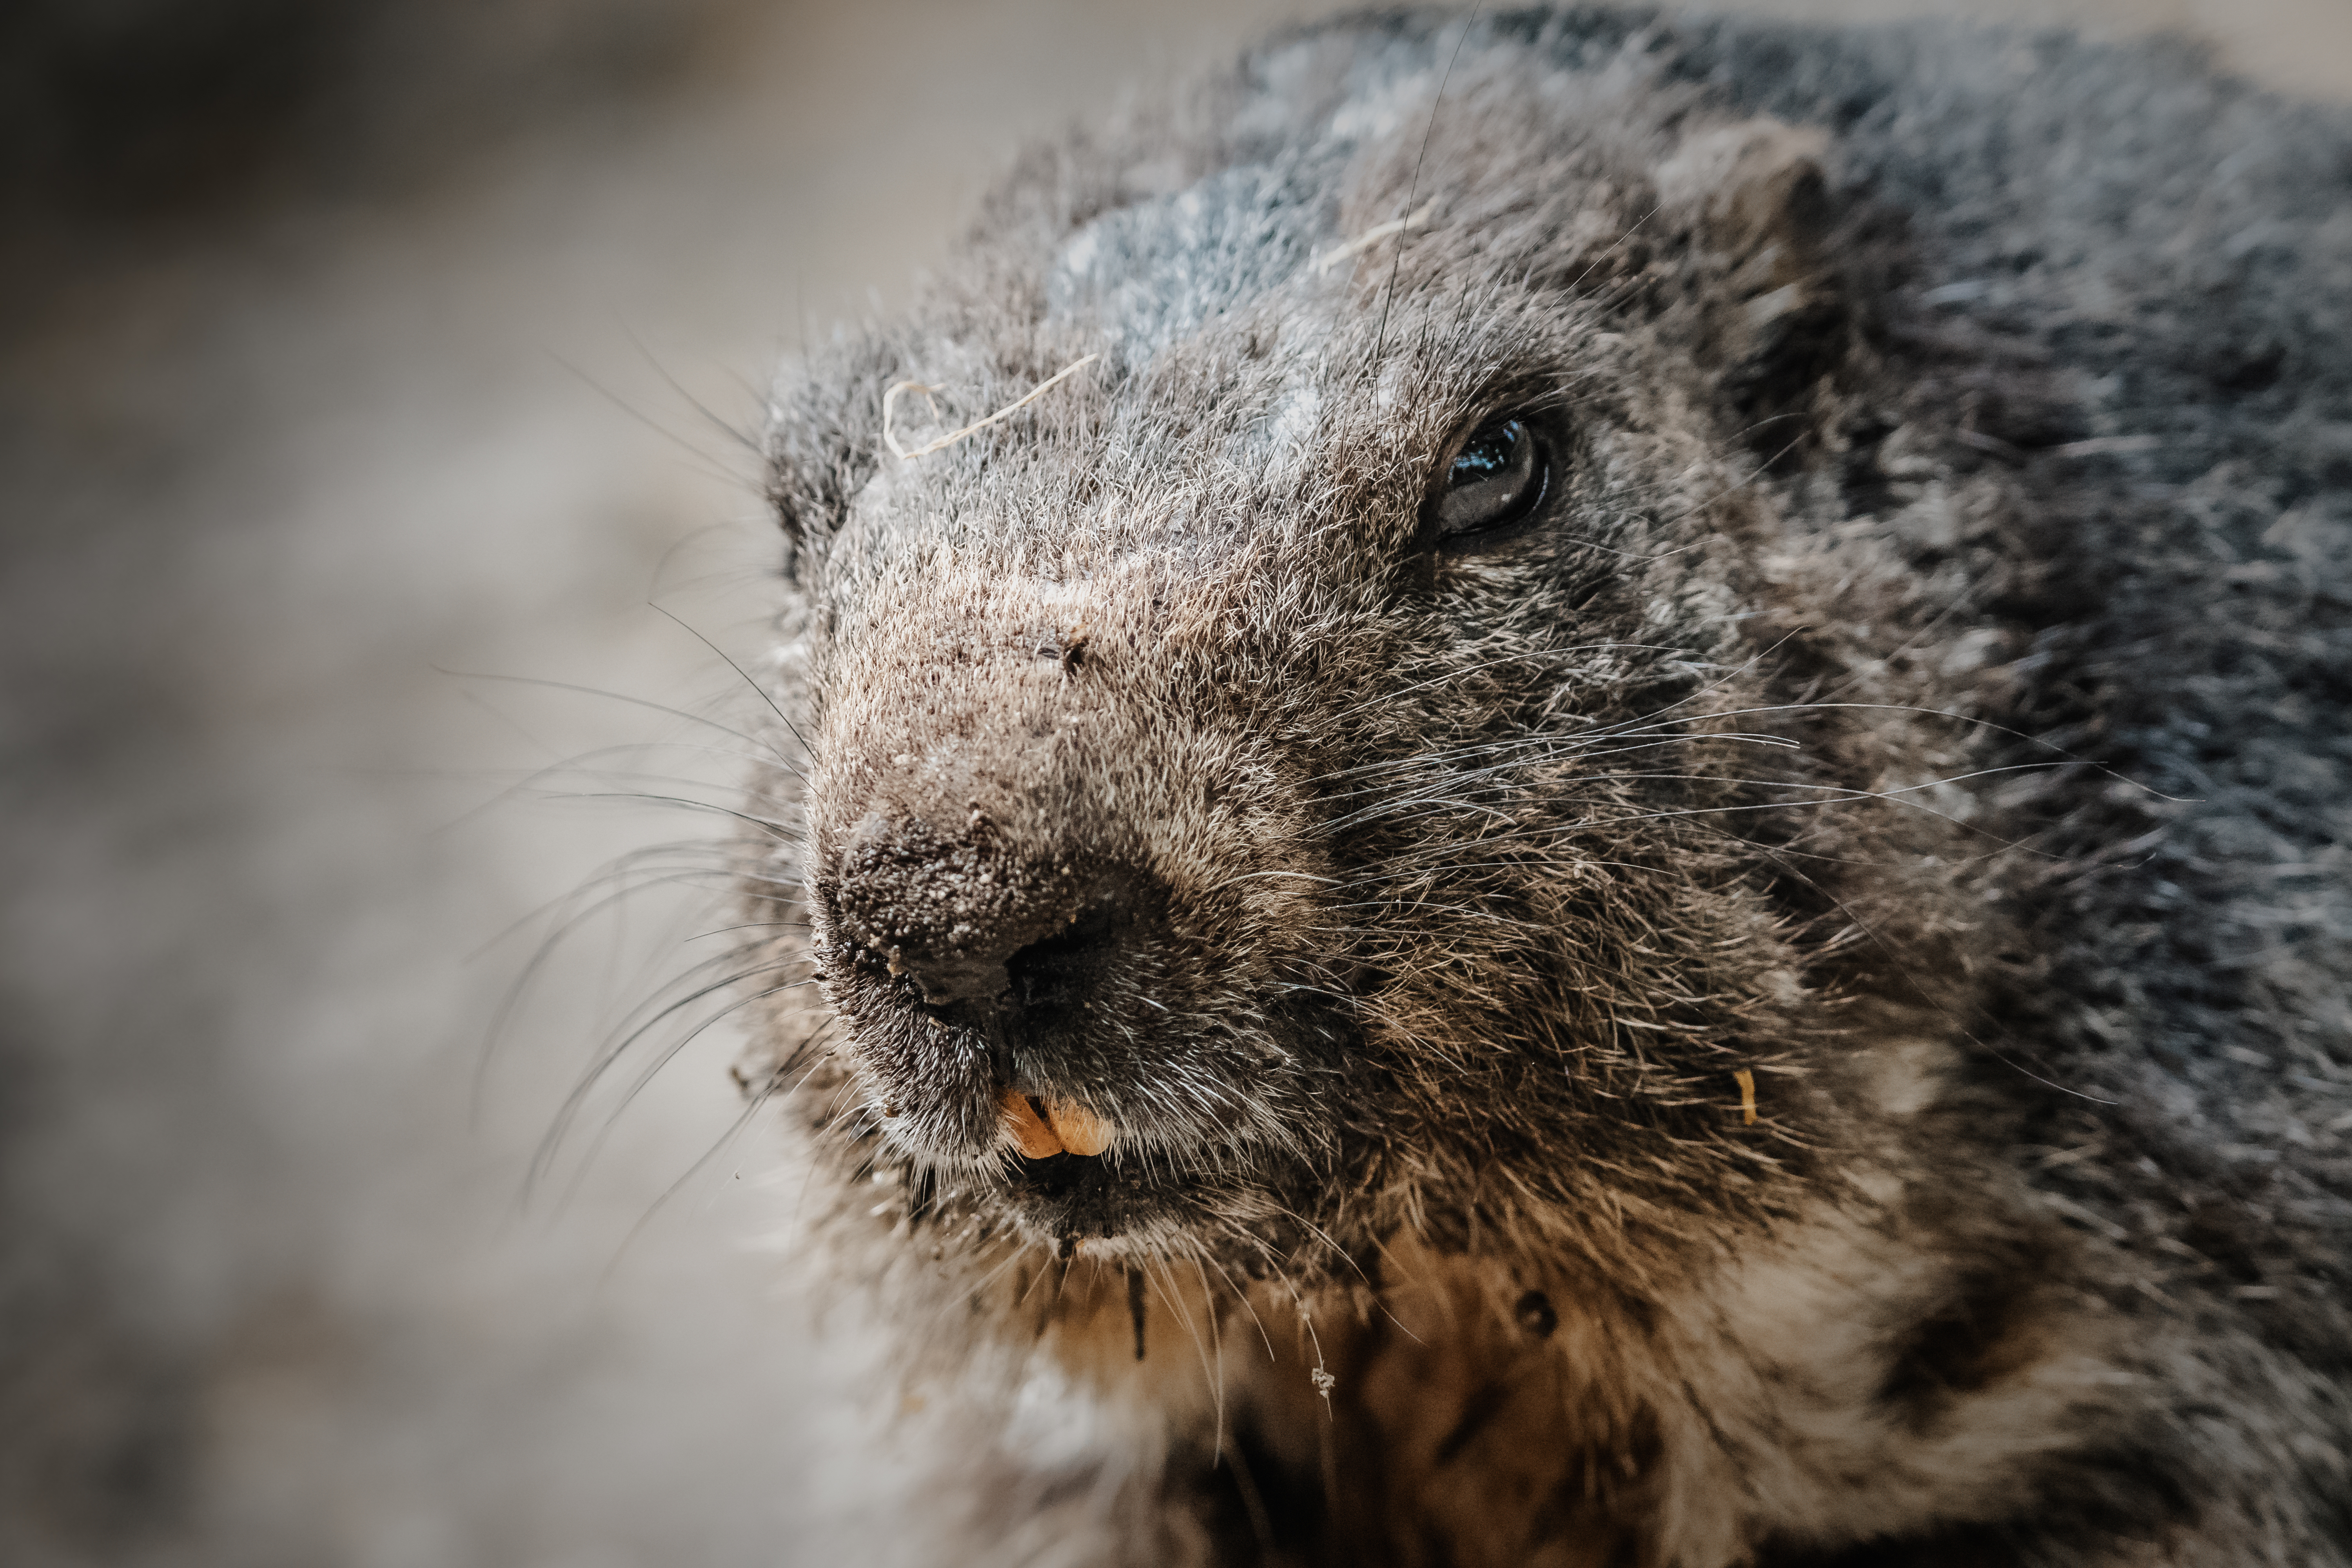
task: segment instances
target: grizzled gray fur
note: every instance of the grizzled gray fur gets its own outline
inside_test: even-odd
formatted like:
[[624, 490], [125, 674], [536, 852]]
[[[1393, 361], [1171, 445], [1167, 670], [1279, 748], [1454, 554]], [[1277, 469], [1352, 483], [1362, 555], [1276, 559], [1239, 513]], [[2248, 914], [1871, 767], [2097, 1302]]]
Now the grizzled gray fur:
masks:
[[1365, 18], [1280, 38], [1207, 84], [1035, 152], [994, 196], [952, 267], [905, 319], [842, 338], [780, 384], [769, 438], [786, 551], [776, 769], [754, 798], [763, 1075], [808, 1148], [807, 1244], [903, 1328], [911, 1394], [972, 1440], [935, 1496], [957, 1561], [1459, 1564], [2321, 1564], [2352, 1560], [2352, 125], [2217, 78], [2188, 50], [1926, 28], [1846, 32], [1582, 9]]

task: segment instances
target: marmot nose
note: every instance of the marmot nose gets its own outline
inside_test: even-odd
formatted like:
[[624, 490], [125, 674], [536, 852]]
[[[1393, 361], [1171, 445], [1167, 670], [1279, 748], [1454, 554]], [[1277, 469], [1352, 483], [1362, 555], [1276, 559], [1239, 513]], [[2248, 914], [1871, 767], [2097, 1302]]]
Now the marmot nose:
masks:
[[1006, 854], [984, 830], [946, 838], [920, 821], [868, 817], [851, 834], [832, 893], [843, 933], [916, 984], [927, 1006], [1014, 1011], [1080, 1006], [1133, 961], [1144, 913], [1162, 901], [1149, 896], [1152, 879], [1129, 867], [1089, 861], [1081, 857], [1026, 858]]
[[1080, 1005], [1116, 973], [1125, 950], [1123, 938], [1131, 921], [1124, 900], [1112, 892], [1066, 917], [1059, 929], [1031, 942], [1018, 942], [1034, 924], [1022, 920], [1007, 930], [977, 932], [965, 942], [931, 943], [907, 932], [890, 949], [898, 971], [914, 979], [927, 1005], [946, 1006], [960, 1004], [1023, 1009]]

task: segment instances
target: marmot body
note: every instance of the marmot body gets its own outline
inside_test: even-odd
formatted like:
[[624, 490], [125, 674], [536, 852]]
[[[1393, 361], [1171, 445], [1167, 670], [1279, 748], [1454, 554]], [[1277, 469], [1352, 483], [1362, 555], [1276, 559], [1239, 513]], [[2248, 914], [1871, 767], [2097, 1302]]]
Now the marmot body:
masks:
[[1278, 40], [1186, 98], [1036, 153], [994, 198], [950, 272], [904, 321], [845, 339], [784, 380], [772, 413], [772, 487], [788, 538], [781, 769], [761, 790], [760, 917], [782, 924], [761, 1037], [817, 1170], [815, 1239], [903, 1325], [909, 1362], [977, 1422], [969, 1560], [1482, 1564], [2352, 1563], [2352, 1016], [2345, 989], [2352, 908], [2352, 132], [2212, 76], [2187, 52], [1934, 30], [1840, 32], [1581, 10], [1367, 19]]

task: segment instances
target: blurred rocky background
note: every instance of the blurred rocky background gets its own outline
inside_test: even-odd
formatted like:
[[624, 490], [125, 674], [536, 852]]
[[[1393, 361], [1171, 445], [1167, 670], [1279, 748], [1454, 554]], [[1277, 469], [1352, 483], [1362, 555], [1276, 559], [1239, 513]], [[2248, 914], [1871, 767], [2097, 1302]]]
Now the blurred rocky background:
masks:
[[[0, 12], [0, 1563], [409, 1568], [925, 1563], [920, 1423], [893, 1427], [854, 1321], [816, 1325], [789, 1257], [761, 1244], [790, 1221], [792, 1174], [729, 1080], [727, 1023], [688, 1007], [593, 1075], [665, 980], [690, 973], [728, 919], [709, 877], [722, 819], [642, 797], [720, 801], [746, 750], [721, 724], [755, 700], [696, 633], [745, 661], [757, 658], [768, 548], [742, 429], [771, 367], [811, 335], [901, 299], [1021, 142], [1328, 5], [1052, 0], [882, 0], [832, 5], [715, 0], [16, 0]], [[2048, 0], [1972, 10], [2114, 33], [2179, 27], [2284, 90], [2352, 97], [2352, 0]], [[1788, 14], [1873, 18], [1917, 6], [1818, 0]]]

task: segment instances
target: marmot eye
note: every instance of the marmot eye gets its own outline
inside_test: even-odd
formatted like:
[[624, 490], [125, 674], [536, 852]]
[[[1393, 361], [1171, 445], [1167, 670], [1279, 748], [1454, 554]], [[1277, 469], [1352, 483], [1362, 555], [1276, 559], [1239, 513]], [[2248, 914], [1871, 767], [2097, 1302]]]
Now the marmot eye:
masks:
[[1526, 518], [1541, 503], [1548, 488], [1550, 462], [1540, 439], [1517, 417], [1504, 416], [1488, 421], [1473, 434], [1452, 461], [1436, 510], [1436, 531], [1440, 540], [1496, 530]]

